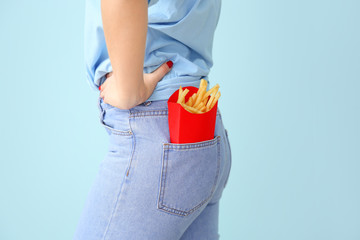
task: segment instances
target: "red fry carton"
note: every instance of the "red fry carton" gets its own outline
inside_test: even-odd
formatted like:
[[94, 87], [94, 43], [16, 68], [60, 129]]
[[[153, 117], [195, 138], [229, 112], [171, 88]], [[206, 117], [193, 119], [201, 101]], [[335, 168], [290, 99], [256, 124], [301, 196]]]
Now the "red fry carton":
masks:
[[[179, 89], [170, 96], [167, 102], [168, 106], [168, 118], [170, 137], [170, 143], [192, 143], [204, 141], [213, 139], [215, 130], [216, 119], [218, 100], [210, 111], [200, 114], [191, 113], [184, 109], [181, 105], [177, 103], [179, 91]], [[184, 90], [189, 88], [189, 91], [185, 97], [185, 102], [187, 102], [189, 97], [191, 97], [193, 93], [197, 93], [198, 88], [191, 86], [181, 88]]]

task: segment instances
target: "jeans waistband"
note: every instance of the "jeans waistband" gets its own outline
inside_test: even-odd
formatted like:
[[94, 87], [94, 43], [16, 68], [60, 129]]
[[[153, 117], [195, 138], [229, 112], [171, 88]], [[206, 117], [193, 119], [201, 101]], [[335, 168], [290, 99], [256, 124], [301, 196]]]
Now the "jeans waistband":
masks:
[[[168, 113], [168, 109], [167, 100], [149, 101], [147, 101], [136, 106], [130, 109], [122, 109], [116, 108], [113, 106], [109, 104], [105, 103], [101, 97], [99, 97], [98, 102], [99, 108], [106, 110], [112, 108], [117, 112], [124, 114], [129, 116], [129, 118], [134, 117], [155, 116], [167, 115]], [[217, 111], [217, 115], [221, 115], [220, 110], [218, 105]]]

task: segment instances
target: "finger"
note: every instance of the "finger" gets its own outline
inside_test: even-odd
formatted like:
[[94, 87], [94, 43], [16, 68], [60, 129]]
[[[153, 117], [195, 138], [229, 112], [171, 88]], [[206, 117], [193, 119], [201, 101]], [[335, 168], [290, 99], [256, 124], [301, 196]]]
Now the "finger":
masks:
[[173, 62], [171, 61], [167, 61], [169, 62], [164, 63], [158, 68], [153, 72], [151, 74], [155, 80], [160, 81], [171, 69], [173, 65]]

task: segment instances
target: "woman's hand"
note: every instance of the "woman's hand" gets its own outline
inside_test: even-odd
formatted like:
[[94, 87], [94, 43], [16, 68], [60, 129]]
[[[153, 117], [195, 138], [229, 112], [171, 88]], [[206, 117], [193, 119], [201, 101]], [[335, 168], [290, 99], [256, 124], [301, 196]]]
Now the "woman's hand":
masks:
[[173, 64], [171, 60], [167, 62], [162, 64], [161, 66], [151, 73], [148, 74], [144, 73], [143, 76], [143, 83], [139, 88], [139, 95], [135, 96], [131, 99], [125, 99], [121, 96], [120, 91], [121, 87], [116, 80], [115, 76], [111, 72], [106, 80], [100, 87], [100, 96], [104, 102], [118, 108], [123, 109], [129, 109], [138, 105], [146, 101], [152, 94], [158, 82], [170, 71]]
[[171, 68], [164, 63], [157, 70], [150, 74], [143, 73], [148, 25], [148, 1], [109, 0], [101, 0], [101, 12], [105, 41], [112, 67], [113, 73], [105, 82], [102, 87], [101, 96], [104, 100], [107, 103], [121, 109], [129, 109], [146, 101], [151, 95], [155, 89], [156, 85]]

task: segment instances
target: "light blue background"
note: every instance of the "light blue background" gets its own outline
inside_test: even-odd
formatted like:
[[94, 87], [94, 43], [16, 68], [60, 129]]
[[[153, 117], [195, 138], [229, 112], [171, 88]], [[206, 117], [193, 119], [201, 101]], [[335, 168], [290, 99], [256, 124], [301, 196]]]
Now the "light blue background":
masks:
[[[214, 65], [210, 77], [211, 86], [218, 82], [222, 95], [219, 104], [231, 142], [233, 162], [230, 178], [220, 205], [220, 235], [223, 240], [300, 240], [351, 240], [360, 239], [360, 112], [360, 66], [359, 1], [342, 0], [312, 1], [263, 1], [224, 1], [214, 44]], [[72, 238], [82, 208], [100, 162], [106, 154], [108, 140], [106, 132], [99, 122], [97, 104], [98, 93], [91, 90], [86, 81], [83, 54], [84, 1], [25, 1], [18, 0], [0, 2], [0, 73], [2, 89], [0, 150], [0, 239], [63, 240]]]

